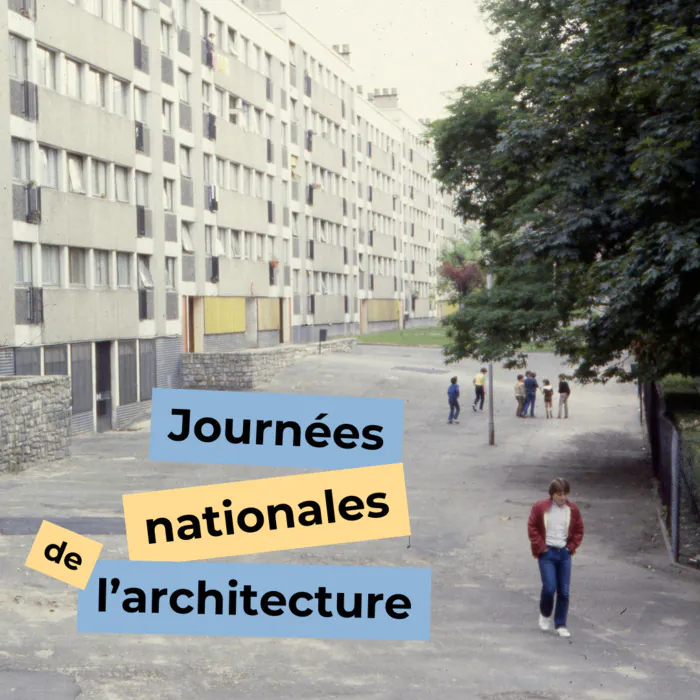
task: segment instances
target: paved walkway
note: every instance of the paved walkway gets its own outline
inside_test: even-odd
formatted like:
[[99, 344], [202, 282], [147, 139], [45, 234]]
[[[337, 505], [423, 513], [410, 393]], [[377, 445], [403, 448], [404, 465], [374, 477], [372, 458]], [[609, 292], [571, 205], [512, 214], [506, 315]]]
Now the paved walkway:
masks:
[[[379, 541], [243, 557], [244, 561], [334, 564], [429, 566], [433, 568], [432, 635], [431, 642], [388, 642], [168, 637], [76, 634], [76, 593], [67, 587], [22, 566], [39, 522], [45, 518], [103, 541], [103, 558], [127, 558], [121, 507], [122, 493], [281, 475], [295, 470], [155, 463], [148, 462], [148, 430], [77, 438], [72, 459], [0, 479], [0, 699], [75, 698], [101, 700], [195, 698], [202, 700], [351, 697], [356, 698], [534, 700], [643, 700], [661, 697], [696, 698], [700, 680], [700, 575], [671, 567], [659, 535], [646, 452], [641, 437], [635, 390], [631, 386], [573, 387], [569, 421], [515, 419], [514, 374], [499, 369], [495, 385], [497, 446], [487, 446], [487, 414], [474, 414], [468, 405], [475, 362], [444, 368], [439, 349], [360, 347], [355, 354], [309, 358], [284, 371], [265, 391], [405, 398], [406, 402], [404, 453], [413, 538]], [[575, 558], [569, 641], [539, 632], [537, 626], [538, 571], [528, 547], [525, 526], [531, 503], [542, 497], [552, 476], [569, 477], [587, 527], [584, 545]], [[446, 425], [446, 390], [451, 374], [459, 374], [464, 406], [461, 425]], [[531, 368], [553, 381], [561, 369], [556, 358], [532, 354]]]

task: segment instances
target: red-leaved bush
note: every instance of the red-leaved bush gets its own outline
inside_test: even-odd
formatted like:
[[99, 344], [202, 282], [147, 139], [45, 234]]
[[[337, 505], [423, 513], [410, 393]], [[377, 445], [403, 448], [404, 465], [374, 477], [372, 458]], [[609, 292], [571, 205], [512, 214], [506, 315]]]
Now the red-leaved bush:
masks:
[[446, 261], [442, 263], [441, 272], [443, 276], [453, 282], [457, 289], [460, 295], [465, 295], [483, 283], [483, 275], [477, 263], [472, 261], [465, 262], [459, 265]]

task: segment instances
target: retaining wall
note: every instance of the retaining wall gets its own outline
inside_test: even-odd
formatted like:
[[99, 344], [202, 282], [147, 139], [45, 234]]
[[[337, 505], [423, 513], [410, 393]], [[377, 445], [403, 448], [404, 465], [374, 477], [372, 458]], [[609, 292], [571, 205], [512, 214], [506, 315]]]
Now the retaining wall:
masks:
[[209, 390], [249, 390], [271, 380], [278, 370], [293, 364], [304, 357], [335, 352], [353, 352], [356, 344], [355, 337], [305, 345], [281, 345], [269, 348], [246, 349], [225, 353], [200, 353], [182, 354], [182, 368], [183, 388]]
[[26, 377], [0, 378], [0, 471], [22, 470], [34, 463], [50, 461], [68, 456], [71, 448], [71, 388], [70, 379], [64, 376]]

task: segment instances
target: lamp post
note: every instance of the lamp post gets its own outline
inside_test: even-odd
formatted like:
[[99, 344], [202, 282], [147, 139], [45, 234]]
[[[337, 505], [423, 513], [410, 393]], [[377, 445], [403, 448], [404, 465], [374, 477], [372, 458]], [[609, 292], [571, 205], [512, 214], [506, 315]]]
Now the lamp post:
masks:
[[[493, 362], [489, 359], [488, 368], [488, 402], [489, 420], [488, 424], [489, 438], [489, 445], [495, 445], [494, 405], [493, 398]], [[490, 297], [493, 284], [493, 274], [489, 270], [487, 273], [487, 289], [489, 297]]]

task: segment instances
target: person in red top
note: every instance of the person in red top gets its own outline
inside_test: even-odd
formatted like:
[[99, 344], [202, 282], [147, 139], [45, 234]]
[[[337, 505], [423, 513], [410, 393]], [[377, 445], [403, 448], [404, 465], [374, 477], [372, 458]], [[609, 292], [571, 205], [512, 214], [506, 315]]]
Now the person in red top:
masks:
[[549, 489], [549, 498], [537, 502], [532, 507], [528, 522], [528, 532], [533, 556], [538, 560], [542, 583], [539, 624], [541, 630], [546, 631], [551, 628], [551, 618], [556, 593], [556, 607], [554, 611], [554, 628], [561, 637], [571, 637], [566, 625], [568, 614], [572, 558], [583, 539], [584, 530], [582, 518], [578, 507], [567, 499], [570, 492], [569, 482], [562, 478], [556, 478], [551, 483]]

